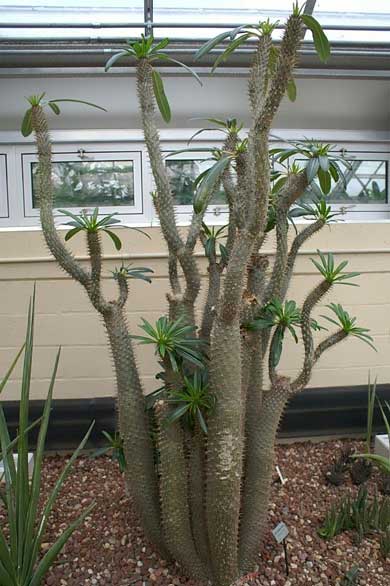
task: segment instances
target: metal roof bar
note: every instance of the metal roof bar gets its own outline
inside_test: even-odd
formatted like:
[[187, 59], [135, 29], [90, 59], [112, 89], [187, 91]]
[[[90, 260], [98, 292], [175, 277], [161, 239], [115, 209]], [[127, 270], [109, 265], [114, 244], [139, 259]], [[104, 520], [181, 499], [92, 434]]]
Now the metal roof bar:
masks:
[[[164, 22], [161, 23], [149, 21], [134, 23], [120, 23], [116, 22], [108, 23], [100, 23], [96, 22], [86, 23], [76, 23], [72, 22], [64, 23], [36, 23], [0, 23], [0, 29], [33, 29], [37, 28], [50, 29], [52, 28], [57, 29], [66, 28], [75, 29], [79, 28], [92, 29], [127, 28], [141, 28], [150, 29], [157, 28], [182, 28], [189, 29], [210, 28], [223, 29], [236, 28], [243, 23], [182, 23], [174, 22], [170, 23]], [[390, 25], [339, 25], [326, 24], [321, 25], [324, 30], [335, 31], [374, 31], [372, 32], [390, 31]], [[284, 25], [278, 24], [275, 29], [285, 29]]]

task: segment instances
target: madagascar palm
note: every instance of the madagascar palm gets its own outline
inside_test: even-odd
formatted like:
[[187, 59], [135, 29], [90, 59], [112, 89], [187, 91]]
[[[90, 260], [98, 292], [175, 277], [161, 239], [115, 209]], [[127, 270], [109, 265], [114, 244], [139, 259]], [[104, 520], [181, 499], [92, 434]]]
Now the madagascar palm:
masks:
[[[339, 175], [328, 146], [309, 141], [293, 146], [295, 151], [282, 160], [281, 170], [271, 169], [277, 153], [270, 153], [268, 141], [273, 120], [285, 95], [295, 100], [294, 70], [305, 28], [310, 28], [320, 59], [327, 60], [330, 46], [318, 22], [296, 5], [286, 23], [282, 42], [277, 46], [272, 39], [273, 24], [267, 22], [228, 31], [207, 42], [196, 54], [198, 60], [226, 40], [216, 67], [251, 37], [254, 54], [248, 82], [251, 119], [248, 135], [242, 136], [242, 127], [232, 115], [226, 124], [212, 120], [223, 132], [223, 145], [212, 151], [213, 165], [197, 182], [192, 219], [186, 232], [179, 229], [175, 215], [174, 201], [157, 128], [157, 109], [166, 122], [172, 116], [161, 76], [156, 68], [170, 56], [164, 51], [169, 42], [155, 43], [151, 36], [129, 44], [106, 64], [108, 69], [119, 58], [130, 59], [136, 67], [138, 98], [145, 141], [155, 184], [153, 199], [168, 252], [169, 293], [167, 314], [153, 326], [144, 320], [142, 342], [154, 345], [162, 371], [157, 376], [164, 384], [154, 396], [152, 418], [158, 429], [156, 446], [151, 443], [151, 428], [124, 313], [127, 292], [126, 269], [114, 272], [120, 289], [118, 299], [107, 303], [101, 292], [101, 254], [98, 231], [87, 234], [92, 270], [81, 267], [66, 249], [55, 231], [52, 212], [51, 147], [44, 109], [39, 104], [32, 106], [32, 125], [35, 132], [39, 158], [39, 190], [42, 225], [47, 244], [62, 267], [85, 287], [91, 300], [104, 319], [116, 368], [120, 430], [124, 440], [127, 482], [147, 534], [160, 550], [174, 558], [189, 575], [201, 580], [211, 579], [217, 586], [227, 586], [256, 566], [266, 522], [276, 433], [286, 402], [308, 385], [315, 365], [326, 350], [353, 334], [369, 342], [365, 332], [339, 312], [336, 330], [317, 343], [315, 333], [323, 329], [311, 314], [335, 284], [347, 284], [357, 273], [344, 273], [345, 263], [336, 264], [332, 254], [319, 253], [319, 260], [312, 259], [319, 272], [319, 283], [308, 293], [301, 307], [287, 295], [298, 253], [309, 238], [336, 218], [324, 203], [300, 210], [312, 220], [289, 241], [290, 220], [304, 191], [318, 178], [323, 198]], [[228, 225], [220, 232], [203, 224], [206, 208], [222, 182], [228, 209]], [[295, 376], [288, 377], [279, 372], [280, 359], [287, 347], [283, 342], [287, 332], [303, 346], [303, 360]], [[199, 325], [195, 309], [201, 287], [201, 272], [194, 246], [201, 240], [207, 259], [206, 299]], [[269, 232], [276, 236], [276, 250], [272, 265], [262, 248]]]

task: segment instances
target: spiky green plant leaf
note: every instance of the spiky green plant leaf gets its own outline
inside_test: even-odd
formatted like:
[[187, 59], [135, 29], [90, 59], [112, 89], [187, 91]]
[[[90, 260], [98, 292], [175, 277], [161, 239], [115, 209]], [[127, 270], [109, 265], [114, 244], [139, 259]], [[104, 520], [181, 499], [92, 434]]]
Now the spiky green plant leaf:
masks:
[[164, 121], [168, 123], [171, 119], [171, 112], [168, 100], [165, 93], [164, 86], [162, 79], [158, 71], [157, 72], [154, 68], [152, 72], [152, 77], [154, 93], [157, 105]]
[[330, 46], [329, 41], [320, 24], [313, 16], [306, 14], [302, 14], [301, 18], [307, 28], [309, 28], [312, 34], [313, 38], [314, 45], [317, 53], [321, 61], [325, 62], [329, 59], [330, 55]]

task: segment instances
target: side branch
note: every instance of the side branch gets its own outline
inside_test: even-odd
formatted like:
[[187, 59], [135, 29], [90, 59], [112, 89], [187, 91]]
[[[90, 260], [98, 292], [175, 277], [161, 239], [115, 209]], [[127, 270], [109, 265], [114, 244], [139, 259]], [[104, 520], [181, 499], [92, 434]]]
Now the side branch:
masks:
[[90, 275], [81, 266], [67, 249], [58, 235], [55, 225], [52, 211], [53, 197], [52, 168], [51, 156], [52, 152], [50, 136], [47, 121], [41, 106], [32, 106], [32, 125], [35, 133], [39, 164], [38, 171], [38, 187], [40, 206], [40, 215], [43, 232], [46, 243], [49, 249], [63, 270], [80, 283], [87, 289], [90, 282]]
[[299, 251], [305, 242], [326, 225], [324, 219], [319, 219], [307, 226], [296, 236], [291, 246], [287, 259], [285, 274], [280, 294], [282, 301], [285, 297], [290, 284], [296, 260]]
[[289, 284], [289, 278], [287, 278], [288, 256], [288, 211], [293, 202], [297, 200], [302, 194], [307, 186], [306, 173], [289, 174], [286, 184], [279, 192], [276, 213], [276, 232], [277, 246], [275, 259], [272, 273], [265, 297], [266, 301], [268, 301], [275, 297], [283, 299], [285, 294], [282, 294], [283, 284], [286, 283], [286, 291]]
[[301, 328], [304, 347], [304, 360], [302, 369], [300, 373], [293, 383], [291, 387], [294, 392], [303, 388], [307, 383], [306, 381], [310, 380], [311, 374], [314, 364], [314, 354], [313, 337], [311, 319], [311, 313], [314, 307], [324, 296], [330, 289], [333, 284], [325, 280], [316, 287], [309, 294], [303, 305], [301, 317]]

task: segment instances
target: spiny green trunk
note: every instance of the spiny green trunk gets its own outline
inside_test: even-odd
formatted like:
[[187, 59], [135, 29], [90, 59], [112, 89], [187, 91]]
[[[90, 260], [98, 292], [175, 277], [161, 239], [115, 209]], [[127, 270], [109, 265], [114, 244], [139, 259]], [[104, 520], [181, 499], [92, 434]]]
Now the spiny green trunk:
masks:
[[136, 363], [124, 316], [122, 310], [114, 307], [103, 316], [109, 340], [117, 379], [118, 403], [119, 422], [121, 437], [123, 438], [126, 461], [126, 479], [137, 510], [141, 518], [147, 537], [159, 547], [161, 551], [165, 552], [160, 526], [160, 516], [159, 497], [157, 485], [157, 476], [155, 468], [153, 448], [143, 394]]
[[264, 392], [261, 407], [257, 412], [256, 433], [250, 437], [251, 447], [250, 456], [247, 461], [243, 499], [242, 520], [241, 519], [239, 563], [241, 571], [245, 573], [252, 571], [259, 560], [259, 550], [267, 520], [269, 499], [274, 461], [274, 447], [277, 430], [283, 410], [288, 398], [288, 392], [282, 387]]
[[191, 527], [190, 509], [188, 499], [187, 466], [184, 448], [184, 435], [180, 422], [166, 423], [165, 418], [170, 412], [167, 406], [163, 405], [158, 407], [157, 414], [159, 425], [159, 439], [158, 444], [160, 461], [159, 465], [160, 471], [160, 487], [163, 533], [166, 545], [170, 553], [192, 577], [199, 580], [206, 580], [206, 574], [204, 566], [196, 550]]
[[214, 581], [219, 586], [225, 586], [233, 582], [238, 577], [238, 560], [237, 555], [243, 444], [241, 420], [242, 405], [241, 388], [241, 340], [238, 318], [229, 324], [221, 323], [217, 318], [211, 336], [210, 388], [217, 398], [215, 411], [209, 419], [207, 463], [207, 488], [206, 507]]

